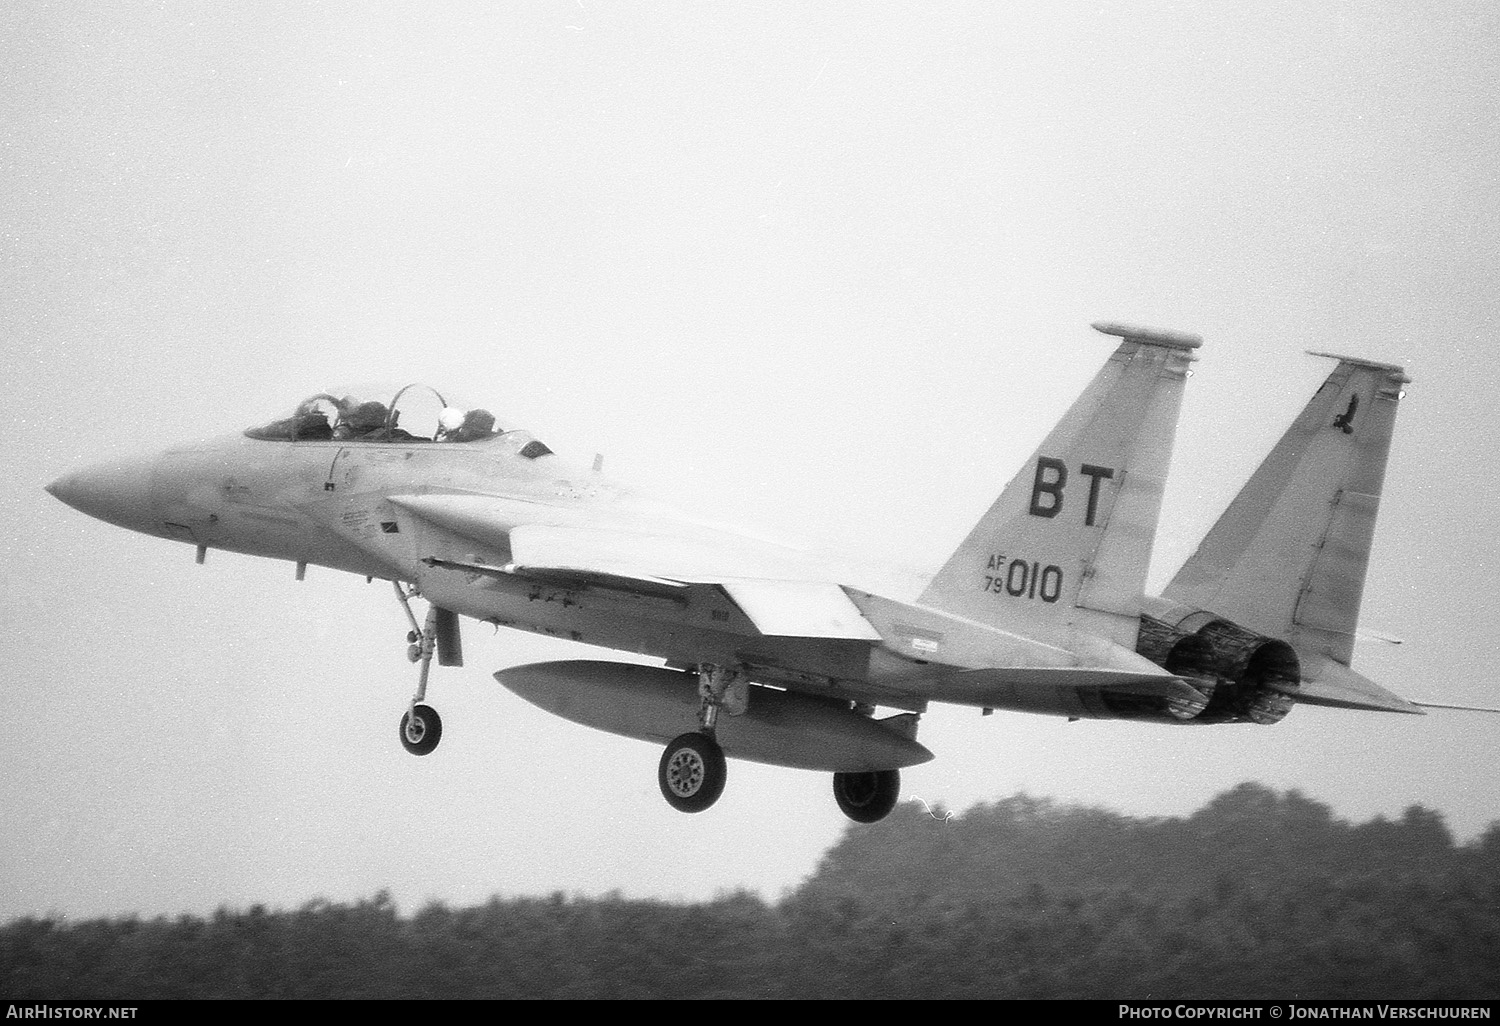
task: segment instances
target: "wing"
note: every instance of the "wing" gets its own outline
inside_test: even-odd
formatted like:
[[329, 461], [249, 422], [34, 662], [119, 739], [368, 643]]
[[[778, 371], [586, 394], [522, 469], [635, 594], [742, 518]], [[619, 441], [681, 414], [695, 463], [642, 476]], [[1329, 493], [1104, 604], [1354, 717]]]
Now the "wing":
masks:
[[495, 543], [502, 541], [511, 558], [501, 567], [429, 559], [430, 565], [448, 566], [488, 575], [500, 574], [562, 586], [626, 590], [666, 601], [685, 600], [684, 589], [694, 586], [720, 587], [762, 636], [878, 641], [880, 637], [839, 585], [810, 576], [794, 552], [734, 535], [689, 528], [678, 534], [547, 523], [514, 523], [514, 503], [482, 496], [428, 495], [394, 497], [391, 502], [442, 528]]
[[[483, 577], [532, 581], [537, 584], [626, 594], [636, 600], [688, 611], [696, 589], [714, 589], [738, 609], [751, 633], [765, 637], [853, 643], [905, 657], [899, 672], [880, 681], [881, 691], [981, 706], [1007, 706], [1026, 690], [1109, 690], [1190, 700], [1198, 694], [1179, 679], [1129, 652], [1102, 649], [1094, 665], [1084, 665], [1077, 654], [950, 614], [875, 596], [818, 576], [818, 567], [796, 562], [794, 551], [762, 547], [754, 540], [733, 536], [683, 535], [552, 524], [523, 524], [504, 528], [508, 559], [503, 564], [427, 557], [426, 564]], [[444, 529], [498, 541], [501, 528], [481, 514], [485, 497], [429, 495], [395, 497], [394, 504]], [[965, 665], [949, 665], [923, 651], [915, 661], [910, 650], [911, 632], [944, 639], [944, 655]], [[498, 514], [509, 500], [499, 500], [492, 513]]]

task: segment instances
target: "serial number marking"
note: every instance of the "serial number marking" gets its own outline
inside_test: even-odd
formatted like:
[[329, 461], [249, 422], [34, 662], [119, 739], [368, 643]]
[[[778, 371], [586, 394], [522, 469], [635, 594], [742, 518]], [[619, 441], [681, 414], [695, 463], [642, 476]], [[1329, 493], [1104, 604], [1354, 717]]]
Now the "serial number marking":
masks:
[[1007, 561], [1003, 555], [992, 555], [986, 567], [991, 572], [983, 578], [982, 591], [1032, 600], [1039, 598], [1045, 603], [1056, 603], [1062, 595], [1064, 574], [1060, 567], [1050, 564], [1043, 566], [1036, 562], [1018, 558]]

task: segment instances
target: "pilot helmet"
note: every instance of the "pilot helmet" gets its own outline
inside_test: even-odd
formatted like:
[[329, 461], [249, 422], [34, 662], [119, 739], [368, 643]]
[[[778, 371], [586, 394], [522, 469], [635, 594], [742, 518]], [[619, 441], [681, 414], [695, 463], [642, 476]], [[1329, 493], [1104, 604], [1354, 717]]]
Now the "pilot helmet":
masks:
[[357, 430], [373, 430], [384, 426], [388, 413], [386, 406], [378, 401], [367, 401], [359, 404], [350, 412], [347, 419], [351, 427]]
[[492, 433], [495, 423], [495, 417], [489, 411], [482, 409], [476, 409], [469, 412], [465, 417], [463, 423], [463, 429], [466, 434], [476, 437]]

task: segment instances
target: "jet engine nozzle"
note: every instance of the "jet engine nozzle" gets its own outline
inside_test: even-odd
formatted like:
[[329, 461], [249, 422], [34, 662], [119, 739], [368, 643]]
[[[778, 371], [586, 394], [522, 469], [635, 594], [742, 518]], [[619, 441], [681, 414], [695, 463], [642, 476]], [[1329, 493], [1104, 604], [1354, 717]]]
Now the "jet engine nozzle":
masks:
[[1184, 715], [1177, 709], [1170, 710], [1177, 721], [1211, 724], [1245, 722], [1269, 725], [1281, 721], [1291, 709], [1301, 682], [1301, 663], [1291, 644], [1255, 633], [1236, 624], [1200, 611], [1181, 618], [1175, 625], [1143, 614], [1136, 652], [1189, 681], [1210, 696], [1204, 707], [1195, 715]]

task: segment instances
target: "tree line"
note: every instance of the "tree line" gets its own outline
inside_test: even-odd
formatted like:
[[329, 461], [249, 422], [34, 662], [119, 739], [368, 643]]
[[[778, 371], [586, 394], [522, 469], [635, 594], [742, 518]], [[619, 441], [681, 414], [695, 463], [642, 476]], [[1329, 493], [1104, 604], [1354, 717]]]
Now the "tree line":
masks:
[[403, 916], [385, 893], [350, 904], [315, 901], [294, 910], [220, 910], [211, 916], [113, 917], [82, 921], [28, 917], [0, 926], [0, 996], [10, 999], [335, 998], [1035, 998], [1180, 999], [1396, 998], [1493, 999], [1500, 997], [1500, 822], [1470, 844], [1457, 845], [1439, 813], [1413, 805], [1399, 819], [1349, 823], [1301, 794], [1243, 783], [1186, 818], [1141, 818], [1018, 795], [953, 815], [908, 802], [876, 825], [850, 826], [803, 885], [773, 903], [743, 890], [701, 903], [563, 896], [500, 898], [467, 909], [435, 904]]

